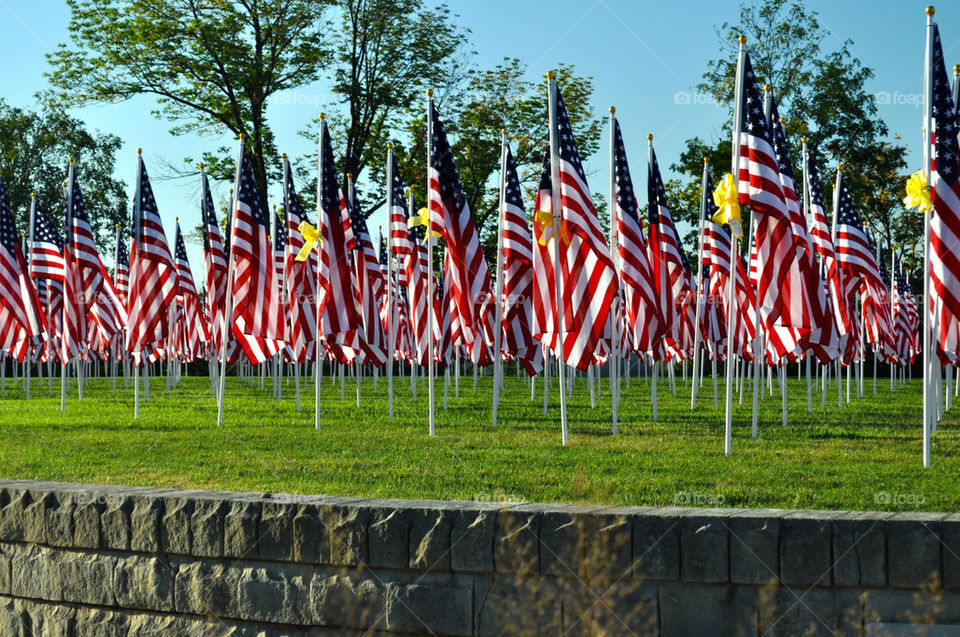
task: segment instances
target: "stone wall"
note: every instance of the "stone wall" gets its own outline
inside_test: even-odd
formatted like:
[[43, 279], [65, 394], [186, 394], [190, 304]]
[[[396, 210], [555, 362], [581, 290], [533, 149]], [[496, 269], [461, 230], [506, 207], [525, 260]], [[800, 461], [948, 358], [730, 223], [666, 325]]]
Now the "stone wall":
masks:
[[894, 624], [960, 622], [960, 516], [939, 514], [582, 506], [385, 500], [159, 489], [0, 480], [0, 635], [106, 636], [147, 635], [325, 635], [366, 632], [463, 635], [566, 634], [710, 635], [897, 634]]

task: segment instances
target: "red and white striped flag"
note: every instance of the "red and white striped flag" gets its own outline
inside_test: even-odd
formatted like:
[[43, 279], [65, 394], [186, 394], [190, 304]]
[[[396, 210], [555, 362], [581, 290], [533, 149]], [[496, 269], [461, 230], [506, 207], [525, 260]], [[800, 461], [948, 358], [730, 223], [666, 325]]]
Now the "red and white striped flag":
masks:
[[19, 361], [24, 359], [28, 342], [41, 338], [46, 330], [46, 324], [39, 303], [34, 285], [30, 280], [27, 263], [9, 206], [4, 185], [0, 180], [0, 348], [10, 350]]

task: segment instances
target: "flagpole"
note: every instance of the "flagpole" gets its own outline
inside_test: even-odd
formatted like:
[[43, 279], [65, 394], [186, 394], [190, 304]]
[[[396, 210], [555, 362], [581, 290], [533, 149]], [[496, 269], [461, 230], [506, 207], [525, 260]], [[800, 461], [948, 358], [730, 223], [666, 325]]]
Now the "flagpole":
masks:
[[[651, 416], [653, 422], [657, 422], [658, 414], [658, 387], [659, 371], [658, 362], [655, 358], [651, 348], [651, 364], [650, 368], [651, 384]], [[647, 135], [648, 145], [648, 172], [653, 163], [652, 133]], [[665, 267], [659, 267], [661, 289], [665, 289], [667, 285], [667, 273]], [[657, 216], [659, 219], [659, 212]]]
[[[727, 337], [727, 353], [725, 385], [725, 428], [724, 451], [726, 456], [732, 455], [732, 423], [734, 362], [735, 356], [734, 338], [735, 318], [737, 313], [735, 309], [736, 265], [738, 234], [733, 222], [740, 223], [735, 219], [731, 219], [730, 228], [730, 243], [731, 247], [730, 258], [729, 287]], [[740, 133], [742, 113], [741, 109], [743, 88], [742, 75], [744, 65], [746, 37], [741, 35], [738, 39], [739, 46], [735, 87], [735, 104], [733, 124], [731, 159], [731, 174], [736, 175], [738, 169]], [[738, 188], [738, 180], [736, 176], [731, 180], [735, 190]]]
[[[321, 310], [319, 296], [321, 285], [321, 278], [322, 260], [320, 236], [316, 245], [318, 262], [317, 273], [314, 289], [314, 298], [316, 310], [316, 323], [314, 362], [314, 371], [313, 375], [315, 400], [315, 430], [320, 431], [321, 397], [322, 353], [321, 330]], [[325, 213], [323, 209], [324, 165], [323, 138], [326, 125], [324, 113], [319, 113], [318, 149], [318, 174], [316, 204], [317, 208], [317, 227], [322, 236], [321, 225], [321, 219]]]
[[[807, 148], [807, 139], [802, 137], [801, 142], [802, 147], [801, 154], [803, 189], [803, 216], [806, 221], [810, 213], [810, 190], [808, 180], [808, 164], [809, 158]], [[807, 387], [807, 409], [808, 413], [812, 413], [812, 392], [811, 369], [812, 364], [810, 355], [812, 353], [808, 351], [805, 357], [806, 365]], [[815, 266], [815, 258], [811, 257], [814, 262]]]
[[[225, 304], [223, 339], [222, 337], [218, 400], [218, 427], [222, 426], [223, 419], [225, 384], [227, 357], [228, 336], [232, 322], [233, 304], [233, 291], [235, 260], [235, 250], [230, 237], [226, 237], [230, 248], [227, 275], [227, 286]], [[236, 166], [233, 196], [230, 202], [231, 209], [228, 213], [231, 217], [230, 230], [236, 229], [236, 219], [232, 219], [237, 210], [236, 199], [239, 195], [241, 168], [244, 150], [245, 137], [242, 132], [239, 137], [239, 142]]]
[[[930, 322], [930, 262], [929, 253], [931, 211], [924, 215], [924, 241], [923, 254], [924, 268], [923, 285], [924, 289], [922, 362], [923, 376], [923, 400], [922, 459], [923, 467], [929, 467], [931, 463], [930, 435], [932, 414], [931, 405], [931, 396], [930, 349], [931, 345]], [[926, 26], [926, 48], [924, 82], [923, 147], [924, 169], [928, 186], [931, 182], [931, 152], [929, 135], [932, 130], [932, 85], [933, 51], [934, 7], [928, 6], [926, 10], [927, 19]]]
[[433, 139], [433, 89], [427, 89], [427, 210], [426, 229], [427, 251], [427, 291], [429, 344], [428, 353], [428, 419], [429, 433], [431, 437], [435, 436], [434, 386], [435, 375], [433, 327], [435, 319], [433, 298], [434, 294], [433, 253], [434, 243], [432, 229], [430, 209], [430, 194], [431, 190], [430, 175], [432, 163]]
[[387, 244], [387, 301], [388, 315], [387, 328], [388, 354], [387, 368], [388, 394], [388, 417], [393, 420], [394, 410], [393, 385], [393, 370], [396, 341], [395, 331], [397, 327], [394, 320], [395, 302], [393, 294], [393, 283], [394, 279], [392, 227], [393, 183], [394, 179], [393, 168], [394, 160], [392, 143], [387, 143], [386, 179], [386, 192], [388, 223]]
[[[62, 323], [61, 346], [62, 355], [61, 374], [61, 412], [65, 411], [65, 407], [68, 379], [69, 350], [65, 349], [67, 340], [66, 333], [68, 329], [67, 316], [67, 303], [73, 301], [66, 298], [66, 294], [65, 295], [62, 311]], [[66, 193], [65, 238], [72, 241], [72, 201], [74, 174], [74, 162], [72, 156], [68, 160], [68, 180], [66, 186]], [[69, 248], [66, 240], [64, 244], [64, 253]], [[66, 272], [66, 276], [72, 276], [71, 272]], [[66, 285], [63, 291], [66, 293]]]
[[500, 386], [502, 379], [502, 363], [501, 350], [503, 307], [503, 278], [504, 274], [503, 235], [504, 229], [507, 157], [507, 129], [501, 129], [501, 158], [499, 200], [497, 231], [497, 251], [495, 297], [494, 341], [494, 375], [492, 424], [496, 428], [500, 395]]
[[555, 327], [557, 331], [557, 342], [560, 349], [558, 378], [561, 413], [561, 421], [562, 443], [564, 447], [568, 442], [568, 430], [566, 396], [566, 374], [562, 372], [565, 361], [562, 281], [560, 271], [561, 205], [561, 183], [559, 161], [559, 141], [557, 137], [557, 86], [554, 71], [549, 71], [547, 75], [549, 95], [549, 139], [551, 174], [551, 203], [553, 222], [554, 261], [553, 266], [555, 282], [557, 322]]
[[[702, 298], [703, 264], [702, 252], [704, 228], [704, 222], [706, 215], [708, 199], [707, 186], [709, 158], [703, 157], [703, 171], [701, 183], [701, 202], [698, 226], [698, 244], [697, 254], [698, 266], [695, 284], [696, 292], [696, 309], [694, 325], [694, 349], [693, 372], [693, 383], [691, 389], [691, 410], [695, 409], [699, 383], [698, 372], [700, 368], [702, 355], [700, 345], [700, 319], [703, 308]], [[731, 354], [733, 348], [728, 346], [728, 358]], [[728, 344], [731, 338], [728, 334]]]
[[[24, 257], [28, 266], [28, 280], [33, 284], [33, 279], [34, 261], [32, 257], [32, 249], [34, 241], [35, 224], [36, 216], [36, 194], [31, 191], [31, 202], [29, 222], [29, 242], [25, 246]], [[32, 372], [32, 363], [33, 349], [31, 346], [28, 350], [26, 361], [25, 390], [25, 396], [28, 400], [31, 395], [31, 390], [30, 383]], [[42, 370], [41, 363], [38, 362], [39, 371], [42, 388]]]
[[617, 205], [615, 132], [617, 120], [615, 114], [616, 108], [612, 105], [609, 109], [610, 115], [610, 251], [615, 273], [617, 273], [618, 287], [616, 295], [616, 300], [610, 311], [611, 337], [609, 379], [611, 390], [612, 414], [612, 432], [615, 436], [618, 432], [618, 410], [620, 386], [620, 323], [619, 319], [622, 311], [619, 277], [619, 237], [618, 233], [619, 213]]

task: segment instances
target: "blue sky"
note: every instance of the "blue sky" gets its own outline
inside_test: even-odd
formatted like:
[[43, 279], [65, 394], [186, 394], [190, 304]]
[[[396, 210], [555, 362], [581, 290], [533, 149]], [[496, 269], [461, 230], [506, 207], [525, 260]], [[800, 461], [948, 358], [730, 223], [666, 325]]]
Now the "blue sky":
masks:
[[[470, 30], [476, 66], [489, 69], [505, 57], [516, 57], [528, 64], [530, 77], [540, 77], [559, 62], [574, 64], [578, 73], [593, 76], [596, 87], [592, 106], [600, 116], [615, 105], [639, 187], [645, 179], [645, 136], [652, 132], [662, 167], [676, 160], [686, 139], [695, 136], [712, 138], [729, 133], [721, 129], [725, 118], [723, 110], [692, 92], [708, 62], [719, 50], [713, 26], [737, 20], [738, 2], [698, 0], [668, 3], [624, 0], [482, 0], [454, 0], [448, 4]], [[925, 2], [894, 0], [846, 2], [816, 0], [808, 3], [831, 35], [823, 45], [831, 49], [850, 38], [852, 52], [876, 74], [867, 89], [877, 95], [880, 115], [908, 144], [910, 169], [921, 167], [919, 158]], [[179, 165], [185, 156], [196, 156], [230, 139], [175, 137], [168, 132], [169, 124], [151, 116], [152, 100], [145, 97], [118, 104], [74, 108], [71, 112], [95, 129], [112, 132], [124, 140], [116, 172], [132, 192], [136, 147], [142, 147], [168, 237], [173, 235], [174, 218], [179, 216], [185, 230], [199, 223], [198, 186], [195, 179], [160, 181], [161, 160]], [[30, 107], [35, 92], [45, 87], [46, 53], [67, 40], [68, 8], [57, 1], [0, 0], [0, 37], [6, 58], [1, 94], [12, 105]], [[296, 134], [316, 119], [317, 112], [336, 108], [325, 82], [320, 81], [280, 96], [267, 107], [280, 149], [293, 158], [308, 152], [312, 143]], [[936, 14], [949, 63], [960, 63], [960, 3], [943, 3]], [[587, 162], [594, 191], [605, 191], [608, 187], [606, 147]], [[200, 245], [187, 245], [195, 277], [204, 270]], [[368, 223], [372, 230], [384, 221], [384, 215], [377, 211]], [[279, 185], [270, 188], [271, 201], [280, 199]]]

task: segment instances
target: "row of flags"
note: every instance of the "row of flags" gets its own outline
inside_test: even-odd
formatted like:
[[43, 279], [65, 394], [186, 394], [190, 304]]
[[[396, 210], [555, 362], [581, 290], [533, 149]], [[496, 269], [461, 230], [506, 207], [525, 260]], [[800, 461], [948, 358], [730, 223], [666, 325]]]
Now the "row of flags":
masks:
[[[532, 215], [525, 208], [516, 166], [506, 140], [498, 225], [503, 292], [498, 295], [479, 241], [442, 119], [429, 99], [428, 199], [421, 210], [407, 193], [391, 152], [387, 235], [374, 244], [349, 175], [343, 182], [336, 173], [327, 121], [320, 119], [316, 226], [302, 208], [284, 156], [281, 215], [264, 210], [242, 139], [226, 234], [222, 237], [207, 178], [201, 170], [201, 224], [206, 275], [200, 290], [194, 282], [178, 222], [172, 250], [168, 244], [142, 157], [139, 156], [129, 250], [117, 230], [116, 271], [111, 279], [96, 248], [72, 162], [66, 192], [64, 238], [35, 204], [31, 215], [31, 237], [25, 250], [17, 237], [5, 195], [0, 191], [0, 347], [19, 359], [131, 358], [135, 365], [166, 358], [226, 362], [244, 357], [256, 365], [277, 358], [302, 363], [322, 360], [380, 366], [390, 360], [407, 360], [420, 366], [464, 357], [479, 365], [514, 359], [532, 376], [544, 369], [546, 359], [584, 370], [632, 354], [658, 361], [688, 360], [702, 349], [715, 361], [733, 356], [774, 366], [811, 358], [848, 364], [864, 359], [868, 347], [891, 364], [907, 365], [918, 352], [918, 304], [896, 255], [871, 240], [838, 169], [830, 227], [813, 151], [804, 145], [802, 178], [798, 181], [771, 91], [761, 91], [744, 52], [736, 122], [735, 173], [716, 190], [733, 189], [733, 203], [751, 206], [746, 265], [735, 246], [730, 220], [717, 220], [721, 205], [706, 165], [695, 276], [671, 215], [652, 141], [648, 143], [646, 216], [640, 213], [619, 121], [612, 117], [613, 231], [606, 240], [578, 152], [563, 99], [551, 79], [551, 145], [546, 149]], [[940, 352], [956, 364], [960, 353], [960, 303], [950, 280], [952, 252], [932, 268], [942, 304]], [[957, 165], [950, 170], [938, 155], [935, 183], [957, 184]], [[933, 234], [945, 245], [952, 225], [937, 225]], [[957, 117], [948, 89], [942, 110]], [[948, 198], [937, 197], [938, 217]], [[956, 129], [950, 134], [956, 158]]]

